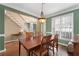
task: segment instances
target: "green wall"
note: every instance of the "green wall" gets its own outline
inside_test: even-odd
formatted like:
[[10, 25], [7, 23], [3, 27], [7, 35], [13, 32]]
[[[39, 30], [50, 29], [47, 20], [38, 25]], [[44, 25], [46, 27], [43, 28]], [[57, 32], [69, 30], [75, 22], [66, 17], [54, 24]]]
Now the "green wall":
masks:
[[48, 18], [46, 21], [46, 32], [51, 32], [51, 18]]
[[[4, 34], [4, 9], [1, 5], [0, 8], [0, 34]], [[0, 50], [3, 50], [4, 48], [4, 37], [2, 36], [0, 36]]]
[[4, 37], [0, 37], [0, 50], [4, 50]]
[[74, 11], [74, 35], [79, 34], [79, 9], [78, 9]]
[[4, 9], [1, 5], [0, 8], [0, 34], [3, 34], [4, 32], [4, 26], [3, 28], [4, 24]]

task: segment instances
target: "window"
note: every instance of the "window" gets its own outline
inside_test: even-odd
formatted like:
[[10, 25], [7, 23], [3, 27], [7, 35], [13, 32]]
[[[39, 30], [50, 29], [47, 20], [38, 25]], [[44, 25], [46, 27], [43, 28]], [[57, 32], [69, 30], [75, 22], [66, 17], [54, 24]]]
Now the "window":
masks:
[[[60, 34], [60, 33], [61, 28], [60, 30], [61, 25], [60, 27], [61, 23], [60, 25], [61, 19], [60, 21], [60, 16], [52, 18], [52, 33], [54, 34], [55, 33]], [[60, 37], [60, 36], [59, 35], [59, 37]]]
[[36, 30], [36, 24], [33, 24], [33, 32], [37, 31]]
[[59, 16], [52, 18], [52, 32], [55, 33], [59, 34], [59, 38], [61, 39], [68, 40], [68, 41], [72, 39], [73, 33], [73, 13], [68, 13], [70, 14], [67, 14]]
[[33, 32], [34, 28], [33, 30], [33, 23], [25, 23], [26, 28], [25, 31], [28, 32]]

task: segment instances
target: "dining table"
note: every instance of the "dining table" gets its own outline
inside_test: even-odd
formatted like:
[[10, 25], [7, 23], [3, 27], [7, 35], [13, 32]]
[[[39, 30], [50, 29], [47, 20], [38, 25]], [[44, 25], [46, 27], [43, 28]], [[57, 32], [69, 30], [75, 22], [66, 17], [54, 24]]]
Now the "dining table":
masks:
[[[29, 57], [30, 55], [31, 50], [32, 50], [37, 47], [41, 45], [41, 43], [42, 37], [38, 38], [31, 37], [33, 38], [29, 39], [19, 39], [19, 55], [20, 57], [21, 45], [24, 47], [28, 54]], [[53, 41], [53, 39], [50, 39], [50, 41]], [[47, 41], [43, 42], [44, 44], [48, 42], [45, 42]]]

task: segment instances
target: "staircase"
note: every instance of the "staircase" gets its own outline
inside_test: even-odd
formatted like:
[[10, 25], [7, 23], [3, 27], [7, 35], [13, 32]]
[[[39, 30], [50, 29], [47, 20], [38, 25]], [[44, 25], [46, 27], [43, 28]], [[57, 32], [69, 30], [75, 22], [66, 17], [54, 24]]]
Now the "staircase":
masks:
[[37, 21], [38, 20], [34, 18], [29, 16], [24, 15], [10, 11], [6, 11], [5, 15], [8, 17], [20, 27], [20, 28], [25, 29], [27, 28], [26, 23], [36, 23]]

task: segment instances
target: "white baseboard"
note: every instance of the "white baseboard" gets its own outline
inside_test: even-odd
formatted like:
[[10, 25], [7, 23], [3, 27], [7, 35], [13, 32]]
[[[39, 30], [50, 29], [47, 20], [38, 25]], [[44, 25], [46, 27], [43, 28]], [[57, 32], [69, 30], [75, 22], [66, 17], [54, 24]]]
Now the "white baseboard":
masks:
[[6, 48], [3, 49], [5, 50], [1, 50], [0, 53], [7, 51], [6, 50]]
[[19, 41], [17, 40], [11, 40], [9, 41], [5, 41], [5, 43], [14, 42], [15, 41]]
[[64, 46], [68, 46], [68, 45], [61, 43], [57, 43]]

